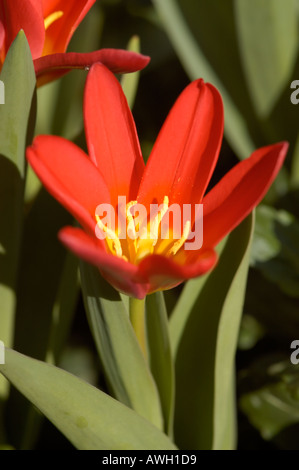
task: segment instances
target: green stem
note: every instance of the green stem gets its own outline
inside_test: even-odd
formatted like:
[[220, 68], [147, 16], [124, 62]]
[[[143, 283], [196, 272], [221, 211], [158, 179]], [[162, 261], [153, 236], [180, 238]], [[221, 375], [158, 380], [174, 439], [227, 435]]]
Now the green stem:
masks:
[[146, 337], [145, 314], [145, 299], [140, 300], [135, 298], [130, 297], [129, 304], [130, 319], [137, 338], [140, 346], [145, 358], [147, 359], [147, 342]]

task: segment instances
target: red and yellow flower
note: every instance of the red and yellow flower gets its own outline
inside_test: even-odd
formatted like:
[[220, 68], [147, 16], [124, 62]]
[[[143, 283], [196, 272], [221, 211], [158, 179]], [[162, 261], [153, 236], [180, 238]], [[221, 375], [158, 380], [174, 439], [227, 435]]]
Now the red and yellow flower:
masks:
[[[223, 136], [223, 108], [221, 96], [213, 86], [200, 80], [194, 81], [182, 92], [168, 116], [160, 132], [146, 166], [143, 161], [134, 122], [119, 82], [104, 65], [96, 64], [90, 70], [85, 88], [84, 109], [86, 136], [89, 156], [72, 143], [62, 138], [50, 136], [38, 136], [26, 152], [29, 162], [49, 192], [74, 215], [83, 228], [65, 227], [59, 234], [61, 241], [81, 258], [97, 266], [103, 276], [117, 289], [133, 297], [142, 298], [155, 290], [168, 289], [186, 280], [203, 274], [212, 269], [217, 260], [215, 246], [247, 216], [262, 199], [282, 165], [289, 145], [283, 142], [258, 149], [247, 159], [239, 163], [211, 190], [205, 194], [217, 161]], [[117, 213], [119, 196], [125, 197], [127, 202], [124, 212], [127, 230], [132, 222], [131, 208], [138, 202], [148, 209], [152, 203], [160, 204], [160, 209], [154, 222], [154, 237], [148, 219], [144, 225], [146, 236], [135, 239], [120, 237], [118, 223], [113, 231], [102, 222], [96, 211], [97, 206], [104, 203], [112, 205]], [[190, 218], [178, 240], [171, 231], [167, 240], [160, 238], [161, 222], [171, 204], [178, 204], [181, 208], [185, 204], [193, 205], [203, 203], [203, 246], [196, 250], [185, 250], [186, 241], [194, 223], [194, 218]], [[95, 233], [96, 226], [107, 236], [100, 240]]]
[[133, 71], [143, 69], [150, 59], [138, 54], [114, 49], [102, 50], [87, 54], [65, 53], [66, 49], [75, 30], [93, 5], [96, 0], [0, 0], [0, 71], [9, 48], [19, 31], [24, 30], [27, 39], [31, 50], [39, 86], [63, 75], [72, 68], [82, 68], [89, 67], [96, 62], [102, 62], [114, 72]]

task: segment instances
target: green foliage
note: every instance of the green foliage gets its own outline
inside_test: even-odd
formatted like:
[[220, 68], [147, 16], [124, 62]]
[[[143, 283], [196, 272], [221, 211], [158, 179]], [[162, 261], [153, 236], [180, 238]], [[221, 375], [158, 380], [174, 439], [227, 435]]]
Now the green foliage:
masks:
[[[219, 263], [211, 273], [163, 294], [159, 292], [146, 298], [146, 338], [148, 357], [144, 357], [130, 323], [128, 298], [111, 289], [95, 268], [82, 264], [79, 280], [76, 259], [67, 253], [57, 240], [57, 233], [61, 227], [74, 222], [47, 193], [25, 163], [25, 149], [36, 133], [56, 134], [74, 141], [84, 149], [82, 104], [86, 71], [74, 71], [56, 82], [35, 91], [35, 75], [30, 51], [23, 32], [19, 33], [9, 51], [0, 76], [5, 85], [5, 103], [0, 108], [0, 339], [15, 350], [6, 350], [6, 363], [0, 370], [14, 386], [8, 395], [8, 383], [3, 379], [0, 383], [0, 448], [33, 449], [60, 446], [61, 432], [78, 449], [196, 449], [261, 448], [298, 449], [299, 410], [298, 403], [298, 367], [290, 362], [291, 344], [299, 330], [299, 144], [298, 121], [299, 106], [291, 103], [291, 82], [299, 79], [299, 0], [157, 0], [102, 0], [97, 2], [75, 33], [69, 50], [81, 52], [106, 47], [129, 48], [151, 56], [150, 65], [142, 72], [119, 78], [135, 117], [146, 160], [163, 121], [176, 98], [189, 81], [201, 77], [215, 85], [222, 94], [225, 112], [225, 139], [212, 185], [240, 159], [247, 158], [255, 148], [284, 140], [290, 143], [287, 163], [256, 213], [255, 229], [250, 215], [218, 248]], [[64, 371], [63, 367], [71, 369], [79, 376], [89, 377], [93, 386]], [[60, 430], [54, 432], [41, 416], [45, 416]]]
[[1, 372], [61, 430], [79, 450], [131, 450], [146, 449], [150, 450], [165, 449], [174, 450], [175, 448], [165, 435], [137, 414], [107, 395], [72, 375], [62, 370], [42, 362], [37, 361], [22, 355], [14, 351], [6, 350], [6, 364], [0, 367]]
[[[35, 104], [34, 95], [36, 80], [30, 50], [24, 33], [20, 32], [9, 50], [7, 57], [0, 76], [5, 88], [5, 104], [0, 104], [0, 221], [0, 256], [1, 260], [0, 275], [0, 323], [1, 339], [8, 345], [12, 345], [16, 300], [15, 293], [23, 219], [23, 197], [26, 167], [25, 160], [25, 153], [26, 143], [30, 140], [34, 125]], [[0, 396], [5, 392], [5, 386], [0, 380]]]
[[211, 273], [201, 278], [189, 281], [185, 287], [171, 317], [171, 335], [175, 355], [176, 373], [176, 407], [175, 436], [180, 447], [192, 449], [233, 449], [236, 443], [235, 402], [235, 380], [234, 361], [236, 350], [246, 282], [253, 222], [251, 216], [228, 237], [222, 248], [218, 265]]
[[125, 304], [120, 296], [100, 275], [97, 269], [81, 262], [81, 277], [84, 300], [89, 323], [105, 372], [113, 394], [118, 400], [131, 407], [141, 415], [161, 429], [163, 425], [160, 402], [155, 384], [133, 331]]

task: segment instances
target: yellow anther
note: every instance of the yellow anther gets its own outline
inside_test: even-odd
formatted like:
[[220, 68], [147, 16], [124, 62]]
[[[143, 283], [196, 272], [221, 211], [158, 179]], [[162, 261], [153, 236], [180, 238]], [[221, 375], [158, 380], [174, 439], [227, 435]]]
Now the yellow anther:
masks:
[[126, 213], [127, 229], [127, 233], [129, 237], [133, 240], [137, 239], [136, 238], [136, 230], [135, 225], [134, 218], [130, 211], [132, 207], [136, 205], [137, 203], [137, 201], [130, 201], [126, 206]]
[[188, 238], [191, 228], [191, 222], [189, 221], [187, 221], [184, 227], [183, 234], [181, 238], [174, 243], [172, 247], [168, 250], [167, 255], [168, 256], [174, 256], [179, 250], [183, 245]]
[[159, 231], [160, 224], [169, 207], [169, 200], [168, 196], [165, 196], [163, 200], [162, 208], [158, 212], [153, 220], [154, 221], [150, 221], [150, 238], [152, 241], [154, 247], [156, 244], [158, 239]]
[[63, 16], [64, 12], [62, 11], [57, 11], [50, 14], [46, 19], [45, 17], [44, 22], [45, 30], [46, 30], [56, 21]]
[[[190, 235], [191, 227], [191, 221], [187, 221], [184, 226], [183, 233], [180, 239], [176, 239], [173, 228], [168, 228], [168, 235], [167, 240], [163, 235], [163, 231], [162, 220], [169, 209], [169, 199], [167, 195], [163, 199], [163, 203], [159, 205], [154, 215], [148, 219], [139, 206], [137, 201], [131, 201], [121, 207], [122, 221], [125, 215], [126, 235], [125, 240], [121, 242], [122, 236], [120, 226], [114, 230], [105, 225], [99, 216], [96, 215], [97, 226], [105, 236], [105, 240], [108, 252], [134, 264], [139, 264], [145, 257], [154, 253], [166, 256], [172, 256], [176, 255]], [[136, 210], [132, 209], [136, 205]]]
[[126, 213], [127, 231], [127, 235], [130, 239], [127, 239], [127, 243], [130, 259], [133, 260], [135, 259], [137, 248], [137, 239], [135, 222], [134, 217], [131, 212], [131, 208], [135, 206], [137, 203], [137, 201], [130, 201], [126, 206]]
[[110, 245], [110, 241], [112, 241], [112, 247], [118, 257], [123, 257], [122, 253], [122, 249], [120, 241], [118, 237], [114, 231], [103, 224], [103, 223], [98, 215], [95, 215], [99, 229], [107, 235], [105, 238], [108, 245]]

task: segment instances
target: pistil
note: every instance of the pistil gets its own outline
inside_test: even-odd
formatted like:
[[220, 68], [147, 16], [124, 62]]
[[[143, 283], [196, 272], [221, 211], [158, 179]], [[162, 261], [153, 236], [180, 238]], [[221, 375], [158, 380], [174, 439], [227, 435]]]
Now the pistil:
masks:
[[44, 21], [45, 30], [46, 30], [56, 21], [63, 16], [64, 12], [62, 11], [58, 11], [54, 12], [45, 18]]
[[[155, 214], [149, 221], [145, 220], [136, 222], [135, 214], [132, 212], [132, 208], [137, 205], [137, 201], [131, 201], [125, 206], [126, 237], [122, 242], [116, 232], [105, 225], [97, 214], [96, 219], [98, 227], [104, 234], [108, 250], [113, 254], [135, 264], [137, 264], [147, 256], [154, 253], [159, 254], [163, 254], [169, 257], [175, 256], [182, 247], [189, 236], [191, 228], [191, 221], [189, 220], [185, 223], [182, 236], [175, 241], [171, 236], [172, 230], [169, 230], [169, 239], [165, 240], [159, 239], [162, 220], [169, 209], [169, 197], [165, 196], [162, 203], [158, 208]], [[122, 253], [125, 252], [127, 256]]]

